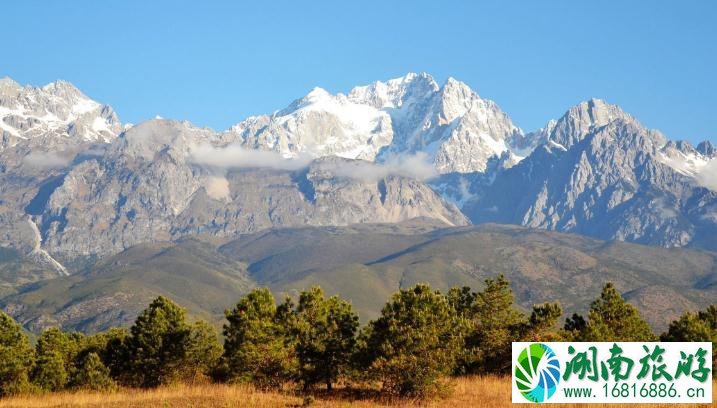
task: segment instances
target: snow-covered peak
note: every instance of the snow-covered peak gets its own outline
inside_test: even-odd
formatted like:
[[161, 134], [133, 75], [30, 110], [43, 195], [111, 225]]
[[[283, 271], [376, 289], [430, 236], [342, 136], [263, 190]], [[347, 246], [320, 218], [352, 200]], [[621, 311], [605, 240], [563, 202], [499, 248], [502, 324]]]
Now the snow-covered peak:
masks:
[[333, 156], [381, 161], [388, 161], [401, 156], [420, 154], [432, 163], [439, 172], [481, 172], [486, 170], [488, 160], [510, 150], [521, 149], [514, 157], [518, 160], [524, 157], [526, 148], [514, 144], [524, 134], [494, 102], [481, 98], [465, 83], [450, 77], [441, 87], [428, 73], [409, 73], [404, 76], [355, 87], [345, 95], [340, 93], [334, 95], [321, 88], [315, 88], [306, 95], [274, 114], [248, 118], [230, 129], [246, 147], [277, 151], [287, 158], [305, 155], [316, 157]]
[[21, 85], [15, 81], [8, 77], [0, 78], [0, 96], [5, 96], [14, 95], [22, 89]]
[[376, 108], [382, 109], [389, 108], [399, 108], [409, 101], [424, 99], [437, 92], [440, 88], [431, 75], [425, 73], [409, 73], [404, 76], [388, 80], [384, 82], [378, 81], [368, 85], [354, 87], [348, 94], [349, 100], [357, 103], [370, 105]]
[[[520, 157], [526, 157], [539, 146], [548, 143], [551, 134], [557, 123], [557, 120], [551, 118], [544, 127], [528, 133], [515, 137], [511, 139], [513, 153]], [[557, 143], [553, 142], [554, 146], [547, 146], [550, 148], [557, 146]]]
[[392, 134], [390, 117], [387, 113], [368, 104], [359, 103], [343, 94], [332, 94], [324, 89], [316, 87], [303, 97], [296, 100], [287, 107], [271, 115], [266, 115], [250, 117], [231, 128], [229, 132], [234, 134], [246, 147], [267, 150], [273, 150], [288, 158], [303, 156], [319, 157], [334, 156], [355, 159], [373, 160], [380, 149], [390, 143]]
[[330, 93], [324, 89], [320, 87], [315, 87], [302, 99], [308, 103], [314, 102], [331, 97]]
[[690, 176], [694, 176], [700, 172], [700, 170], [710, 162], [712, 158], [704, 155], [699, 152], [687, 141], [669, 141], [660, 149], [659, 154], [660, 160], [682, 174]]
[[120, 122], [111, 107], [98, 103], [85, 95], [71, 83], [64, 81], [56, 81], [40, 88], [29, 86], [23, 87], [7, 77], [0, 84], [0, 134], [2, 142], [0, 150], [26, 140], [31, 140], [51, 138], [60, 138], [67, 142], [108, 142], [116, 137], [122, 130]]

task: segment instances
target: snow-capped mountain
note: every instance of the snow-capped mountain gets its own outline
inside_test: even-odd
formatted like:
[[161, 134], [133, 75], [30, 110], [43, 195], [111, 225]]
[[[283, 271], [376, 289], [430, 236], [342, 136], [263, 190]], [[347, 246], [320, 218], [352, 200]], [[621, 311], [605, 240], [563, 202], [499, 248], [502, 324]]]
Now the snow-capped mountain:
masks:
[[220, 239], [273, 227], [308, 225], [344, 225], [366, 222], [398, 222], [414, 217], [429, 217], [447, 224], [502, 222], [665, 246], [692, 246], [717, 249], [717, 151], [708, 141], [694, 147], [684, 142], [672, 142], [659, 132], [647, 129], [618, 106], [594, 99], [579, 104], [538, 130], [524, 134], [494, 102], [481, 98], [465, 84], [451, 78], [441, 85], [424, 72], [354, 88], [346, 94], [332, 94], [318, 87], [274, 114], [251, 117], [225, 131], [217, 132], [184, 122], [155, 119], [124, 129], [110, 107], [91, 100], [69, 83], [59, 81], [41, 88], [23, 87], [8, 79], [0, 81], [0, 108], [2, 139], [0, 160], [0, 245], [11, 246], [67, 274], [66, 260], [112, 254], [136, 244], [196, 236]]
[[0, 150], [27, 141], [34, 144], [44, 143], [49, 139], [58, 138], [76, 142], [108, 142], [115, 138], [122, 130], [119, 120], [111, 107], [99, 103], [89, 98], [67, 81], [56, 81], [40, 88], [29, 86], [24, 87], [9, 78], [2, 78], [0, 82]]
[[345, 95], [341, 93], [334, 95], [320, 88], [316, 88], [287, 107], [270, 115], [251, 117], [234, 126], [230, 131], [237, 134], [245, 146], [255, 149], [273, 150], [287, 157], [309, 156], [320, 157], [332, 155], [348, 158], [384, 162], [403, 156], [420, 154], [433, 164], [439, 173], [466, 173], [486, 170], [489, 159], [507, 152], [515, 156], [517, 162], [535, 147], [494, 102], [481, 98], [465, 84], [450, 77], [441, 87], [428, 73], [410, 73], [403, 77], [354, 88]]

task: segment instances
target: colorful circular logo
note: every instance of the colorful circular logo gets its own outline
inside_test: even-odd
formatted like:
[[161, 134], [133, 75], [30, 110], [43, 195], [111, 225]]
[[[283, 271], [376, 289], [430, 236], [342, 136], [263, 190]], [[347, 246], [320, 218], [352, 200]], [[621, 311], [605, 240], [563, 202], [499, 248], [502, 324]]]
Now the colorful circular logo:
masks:
[[555, 392], [560, 379], [560, 364], [557, 357], [551, 348], [543, 344], [535, 343], [522, 350], [518, 357], [514, 375], [517, 387], [523, 396], [528, 400], [535, 403], [540, 403], [549, 399]]

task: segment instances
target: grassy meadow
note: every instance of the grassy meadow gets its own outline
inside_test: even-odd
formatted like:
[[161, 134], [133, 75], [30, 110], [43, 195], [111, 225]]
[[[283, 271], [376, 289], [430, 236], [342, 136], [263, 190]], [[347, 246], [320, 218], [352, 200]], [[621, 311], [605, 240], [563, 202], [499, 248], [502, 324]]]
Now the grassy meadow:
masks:
[[[11, 407], [43, 408], [56, 407], [212, 407], [298, 407], [308, 405], [318, 407], [369, 407], [384, 406], [395, 407], [414, 406], [459, 408], [460, 407], [504, 407], [510, 405], [511, 391], [509, 377], [478, 376], [451, 379], [453, 391], [450, 397], [426, 401], [410, 400], [387, 400], [370, 391], [352, 391], [340, 388], [329, 394], [320, 390], [306, 398], [289, 390], [272, 392], [261, 391], [246, 385], [229, 385], [219, 384], [166, 386], [155, 389], [141, 390], [124, 388], [117, 391], [105, 393], [95, 392], [67, 392], [22, 396], [4, 399], [0, 399], [0, 408]], [[562, 407], [636, 407], [638, 404], [574, 404], [576, 405], [558, 404], [551, 406]], [[704, 407], [710, 405], [684, 404], [679, 407]], [[649, 407], [674, 407], [675, 405], [650, 404]], [[717, 382], [713, 382], [713, 395], [717, 395]]]

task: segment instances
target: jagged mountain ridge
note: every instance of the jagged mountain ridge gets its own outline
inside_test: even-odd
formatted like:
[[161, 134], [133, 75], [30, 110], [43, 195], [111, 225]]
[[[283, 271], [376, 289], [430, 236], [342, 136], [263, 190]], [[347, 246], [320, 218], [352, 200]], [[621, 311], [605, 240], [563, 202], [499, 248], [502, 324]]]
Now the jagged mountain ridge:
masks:
[[342, 157], [383, 162], [398, 156], [421, 154], [441, 173], [485, 171], [490, 158], [505, 152], [522, 157], [533, 147], [524, 134], [494, 102], [480, 97], [464, 83], [449, 77], [441, 87], [428, 73], [410, 73], [406, 76], [354, 88], [345, 95], [341, 93], [333, 95], [318, 87], [304, 97], [295, 101], [286, 108], [269, 115], [251, 117], [232, 127], [230, 131], [238, 134], [243, 144], [250, 148], [276, 151], [286, 157], [336, 155]]
[[25, 142], [46, 142], [65, 138], [83, 142], [111, 142], [122, 130], [118, 117], [110, 106], [101, 104], [89, 98], [73, 85], [65, 81], [56, 81], [40, 88], [31, 86], [22, 86], [9, 78], [1, 78], [0, 83], [0, 150]]
[[[666, 246], [705, 246], [714, 233], [717, 218], [714, 201], [714, 147], [707, 141], [695, 148], [684, 142], [670, 142], [657, 131], [648, 130], [620, 108], [595, 99], [571, 108], [559, 121], [549, 121], [543, 129], [524, 134], [494, 102], [481, 98], [465, 84], [451, 78], [441, 85], [425, 72], [354, 88], [347, 93], [333, 95], [319, 88], [274, 114], [248, 118], [225, 132], [199, 128], [187, 122], [155, 120], [124, 129], [111, 108], [91, 100], [62, 80], [42, 88], [22, 87], [5, 78], [0, 85], [3, 119], [5, 147], [0, 153], [0, 221], [5, 227], [2, 243], [22, 250], [62, 274], [65, 260], [88, 256], [106, 256], [143, 242], [171, 240], [190, 235], [222, 237], [274, 227], [305, 225], [345, 225], [364, 222], [395, 222], [418, 216], [432, 217], [454, 225], [464, 224], [467, 218], [433, 192], [457, 205], [474, 222], [497, 221]], [[429, 180], [393, 163], [396, 158], [415, 156], [440, 175]], [[198, 162], [192, 158], [197, 149], [209, 152], [209, 161]], [[58, 118], [45, 123], [37, 119]]]
[[193, 149], [203, 143], [221, 143], [222, 135], [183, 122], [152, 120], [140, 124], [127, 131], [100, 157], [77, 164], [65, 176], [62, 184], [50, 194], [41, 214], [36, 217], [43, 233], [43, 245], [51, 253], [70, 259], [85, 256], [114, 254], [138, 243], [173, 240], [188, 235], [227, 237], [276, 226], [319, 225], [345, 225], [370, 221], [395, 222], [419, 216], [436, 218], [450, 225], [464, 225], [467, 221], [459, 210], [448, 205], [425, 184], [417, 180], [388, 174], [369, 179], [359, 179], [348, 175], [358, 163], [347, 159], [329, 158], [318, 159], [298, 168], [243, 167], [219, 169], [197, 164], [193, 159]]
[[590, 100], [569, 110], [553, 127], [545, 143], [519, 164], [499, 172], [491, 184], [476, 186], [477, 194], [465, 203], [462, 210], [475, 222], [503, 222], [553, 230], [576, 232], [607, 239], [615, 239], [662, 246], [692, 246], [715, 249], [717, 205], [717, 192], [708, 184], [717, 173], [710, 174], [709, 166], [717, 163], [709, 142], [702, 143], [699, 151], [685, 142], [669, 142], [661, 133], [646, 128], [618, 107], [599, 100]]

